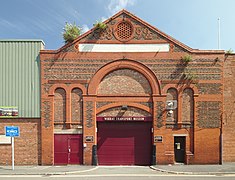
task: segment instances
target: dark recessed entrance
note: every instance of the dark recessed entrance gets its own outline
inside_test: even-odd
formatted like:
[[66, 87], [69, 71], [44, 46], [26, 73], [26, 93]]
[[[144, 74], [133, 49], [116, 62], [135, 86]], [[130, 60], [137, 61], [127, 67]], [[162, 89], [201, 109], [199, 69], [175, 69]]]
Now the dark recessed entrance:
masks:
[[185, 152], [186, 154], [185, 146], [186, 142], [185, 139], [187, 138], [183, 137], [174, 137], [174, 145], [175, 161], [177, 163], [185, 163]]

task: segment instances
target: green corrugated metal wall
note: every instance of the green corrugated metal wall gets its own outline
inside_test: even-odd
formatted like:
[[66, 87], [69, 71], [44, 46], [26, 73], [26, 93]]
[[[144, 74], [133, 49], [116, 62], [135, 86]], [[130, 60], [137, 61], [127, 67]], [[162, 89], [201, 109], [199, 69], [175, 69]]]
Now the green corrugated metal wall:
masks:
[[17, 106], [19, 111], [19, 117], [40, 117], [40, 71], [39, 50], [43, 49], [44, 43], [40, 40], [0, 40], [0, 106]]

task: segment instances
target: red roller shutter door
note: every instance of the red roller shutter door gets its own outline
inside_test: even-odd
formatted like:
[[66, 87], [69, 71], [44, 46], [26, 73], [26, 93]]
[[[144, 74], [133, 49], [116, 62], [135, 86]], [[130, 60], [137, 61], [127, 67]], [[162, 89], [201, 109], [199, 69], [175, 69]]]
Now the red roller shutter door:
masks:
[[150, 165], [151, 161], [152, 141], [151, 134], [152, 122], [98, 122], [98, 161], [99, 165]]

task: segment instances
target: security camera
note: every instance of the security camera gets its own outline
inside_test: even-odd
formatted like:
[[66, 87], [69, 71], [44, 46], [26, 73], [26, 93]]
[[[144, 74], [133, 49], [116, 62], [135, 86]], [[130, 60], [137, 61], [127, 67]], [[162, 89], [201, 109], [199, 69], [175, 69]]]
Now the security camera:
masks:
[[167, 100], [166, 103], [166, 109], [168, 110], [172, 110], [177, 108], [177, 100]]

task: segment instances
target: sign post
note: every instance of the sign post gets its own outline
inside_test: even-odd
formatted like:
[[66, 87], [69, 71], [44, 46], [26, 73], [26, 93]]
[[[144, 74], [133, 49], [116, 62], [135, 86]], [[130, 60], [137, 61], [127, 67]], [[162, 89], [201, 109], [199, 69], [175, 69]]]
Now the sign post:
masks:
[[12, 147], [12, 170], [14, 170], [14, 137], [11, 137]]
[[11, 137], [12, 151], [12, 170], [14, 170], [14, 137], [19, 137], [19, 131], [20, 133], [19, 128], [18, 126], [6, 126], [5, 129], [5, 136], [10, 137]]

